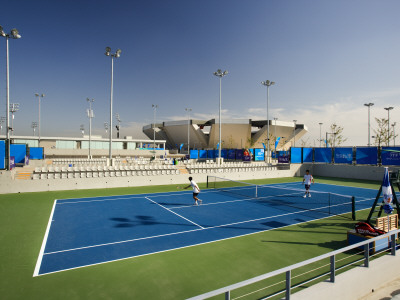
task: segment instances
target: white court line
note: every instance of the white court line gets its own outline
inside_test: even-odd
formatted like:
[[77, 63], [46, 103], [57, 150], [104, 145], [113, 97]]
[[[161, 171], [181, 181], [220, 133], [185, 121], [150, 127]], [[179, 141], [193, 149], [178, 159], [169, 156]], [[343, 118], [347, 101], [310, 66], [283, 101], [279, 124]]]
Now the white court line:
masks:
[[196, 223], [184, 217], [168, 208], [160, 204], [155, 201], [152, 200], [148, 197], [143, 197], [146, 199], [156, 204], [170, 212], [187, 221], [197, 226], [202, 229], [203, 229], [205, 228]]
[[53, 221], [53, 217], [57, 200], [55, 200], [53, 205], [48, 223], [45, 234], [39, 254], [37, 262], [34, 270], [33, 277], [35, 277], [39, 275], [39, 272], [45, 249], [49, 233], [52, 221]]
[[[153, 193], [148, 193], [138, 194], [114, 196], [95, 197], [73, 198], [62, 199], [61, 201], [66, 200], [83, 199], [92, 198], [96, 198], [92, 200], [73, 201], [69, 202], [58, 202], [59, 206], [61, 204], [67, 204], [86, 203], [95, 202], [114, 201], [121, 200], [140, 199], [144, 198], [145, 194], [147, 196], [151, 195], [152, 198], [159, 197], [171, 197], [171, 194], [179, 193], [184, 194], [192, 194], [192, 192], [190, 191], [183, 191], [177, 192], [173, 192]], [[211, 190], [202, 191], [202, 194], [207, 193], [214, 193], [219, 191], [215, 189], [209, 189]], [[106, 198], [107, 197], [116, 197], [114, 198]], [[105, 199], [98, 200], [100, 199], [98, 198], [105, 198]]]

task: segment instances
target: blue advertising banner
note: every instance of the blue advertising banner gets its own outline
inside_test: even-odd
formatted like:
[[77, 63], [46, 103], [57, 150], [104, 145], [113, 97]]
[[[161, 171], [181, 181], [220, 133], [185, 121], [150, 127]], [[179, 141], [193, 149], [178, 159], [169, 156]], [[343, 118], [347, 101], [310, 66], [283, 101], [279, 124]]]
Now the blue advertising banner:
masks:
[[347, 164], [352, 164], [353, 162], [353, 148], [335, 148], [334, 155], [334, 163]]
[[255, 161], [264, 161], [265, 159], [265, 154], [264, 149], [255, 149]]
[[14, 156], [15, 160], [15, 164], [21, 163], [25, 163], [26, 149], [26, 145], [24, 144], [11, 144], [10, 147], [10, 156]]
[[280, 151], [277, 153], [278, 157], [278, 163], [289, 163], [289, 155], [287, 151]]
[[241, 149], [236, 149], [236, 160], [243, 160], [243, 150]]
[[381, 152], [382, 165], [400, 165], [400, 147], [382, 147]]
[[302, 160], [301, 151], [303, 149], [299, 148], [293, 148], [292, 146], [290, 153], [291, 151], [291, 163], [299, 163], [303, 162], [300, 160]]
[[199, 151], [197, 150], [190, 150], [190, 159], [198, 159]]
[[243, 161], [250, 162], [251, 160], [251, 156], [243, 156]]
[[210, 159], [214, 159], [215, 158], [215, 154], [214, 150], [207, 150], [207, 158]]
[[378, 152], [377, 147], [358, 147], [356, 150], [356, 163], [359, 164], [365, 164], [376, 165], [378, 162]]
[[227, 149], [221, 149], [221, 156], [225, 159], [227, 159], [228, 155], [228, 153]]
[[231, 160], [235, 160], [236, 149], [229, 149], [228, 152], [228, 156], [227, 158]]
[[30, 147], [29, 150], [29, 159], [43, 159], [43, 148], [41, 147]]
[[0, 169], [5, 169], [5, 142], [4, 140], [0, 140]]
[[199, 158], [202, 159], [207, 159], [207, 150], [199, 150]]
[[314, 157], [314, 161], [320, 163], [331, 163], [332, 161], [332, 148], [315, 148]]
[[251, 154], [252, 157], [254, 157], [254, 149], [252, 148], [250, 149], [248, 149]]
[[303, 163], [309, 163], [313, 162], [313, 148], [303, 148]]
[[[214, 152], [214, 157], [217, 158], [219, 157], [219, 149], [215, 149]], [[222, 156], [222, 151], [221, 154]]]

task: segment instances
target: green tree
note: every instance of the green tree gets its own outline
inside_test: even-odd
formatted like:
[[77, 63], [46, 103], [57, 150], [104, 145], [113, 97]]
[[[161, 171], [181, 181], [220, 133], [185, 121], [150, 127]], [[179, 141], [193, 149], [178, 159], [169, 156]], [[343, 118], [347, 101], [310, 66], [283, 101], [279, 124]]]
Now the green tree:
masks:
[[377, 129], [373, 129], [373, 130], [375, 134], [374, 139], [375, 137], [375, 145], [379, 146], [384, 145], [390, 146], [389, 145], [390, 140], [395, 138], [399, 135], [394, 134], [393, 126], [392, 125], [389, 129], [388, 126], [388, 119], [382, 118], [375, 118], [375, 120], [377, 124]]
[[330, 125], [330, 133], [328, 133], [328, 145], [332, 147], [336, 147], [341, 145], [348, 139], [343, 136], [343, 132], [344, 128], [342, 126], [338, 125], [335, 123], [334, 123]]

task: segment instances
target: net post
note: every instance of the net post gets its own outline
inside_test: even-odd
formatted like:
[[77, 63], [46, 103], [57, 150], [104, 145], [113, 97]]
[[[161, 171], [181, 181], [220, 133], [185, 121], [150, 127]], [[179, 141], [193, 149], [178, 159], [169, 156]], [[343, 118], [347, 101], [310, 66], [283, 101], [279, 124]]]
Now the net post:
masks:
[[259, 197], [258, 196], [258, 185], [256, 185], [255, 188], [255, 198]]
[[356, 220], [356, 215], [355, 202], [355, 198], [353, 195], [351, 199], [352, 205], [352, 220]]

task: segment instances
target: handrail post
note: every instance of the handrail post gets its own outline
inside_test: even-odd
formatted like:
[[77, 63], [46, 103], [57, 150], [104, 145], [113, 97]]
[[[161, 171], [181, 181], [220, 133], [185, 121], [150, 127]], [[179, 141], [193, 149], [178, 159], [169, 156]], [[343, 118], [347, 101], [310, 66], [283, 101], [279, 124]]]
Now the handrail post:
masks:
[[290, 270], [286, 272], [286, 298], [284, 299], [289, 300], [290, 300], [291, 286], [291, 270]]
[[391, 255], [395, 256], [396, 254], [396, 234], [392, 234], [391, 237]]
[[230, 300], [231, 299], [230, 296], [230, 291], [226, 291], [225, 294], [225, 300]]
[[330, 282], [334, 283], [335, 281], [335, 255], [332, 255], [330, 258]]
[[369, 265], [369, 250], [370, 246], [369, 248], [370, 244], [368, 243], [364, 245], [364, 267], [367, 267], [368, 269]]

